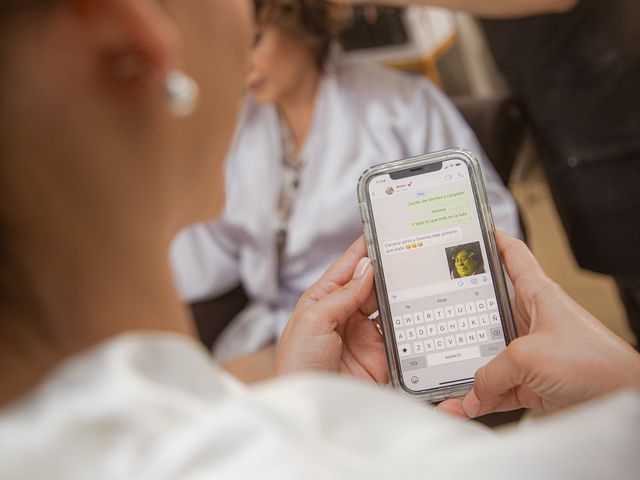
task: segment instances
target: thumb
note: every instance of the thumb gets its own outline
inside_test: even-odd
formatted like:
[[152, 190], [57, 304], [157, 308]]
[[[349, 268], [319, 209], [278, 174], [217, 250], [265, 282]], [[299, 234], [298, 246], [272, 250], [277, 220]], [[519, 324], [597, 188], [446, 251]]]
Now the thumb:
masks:
[[[523, 408], [514, 388], [521, 384], [520, 378], [524, 378], [524, 369], [514, 360], [513, 348], [507, 348], [493, 360], [476, 372], [473, 390], [462, 400], [462, 408], [467, 417], [472, 418], [495, 412], [513, 410]], [[515, 346], [513, 341], [510, 347]]]
[[373, 272], [370, 259], [365, 257], [358, 264], [354, 272], [353, 277], [346, 285], [338, 288], [316, 303], [312, 308], [314, 310], [315, 316], [321, 320], [320, 325], [322, 325], [323, 333], [330, 333], [340, 326], [345, 324], [348, 319], [362, 307], [369, 298], [373, 285]]

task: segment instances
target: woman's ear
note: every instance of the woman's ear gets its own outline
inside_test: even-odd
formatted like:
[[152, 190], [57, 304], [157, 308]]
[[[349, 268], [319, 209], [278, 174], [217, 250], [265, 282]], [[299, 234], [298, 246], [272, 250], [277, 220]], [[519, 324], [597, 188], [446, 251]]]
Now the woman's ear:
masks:
[[143, 80], [152, 80], [166, 77], [170, 71], [178, 66], [180, 51], [180, 35], [175, 25], [157, 0], [70, 0], [73, 12], [81, 22], [85, 23], [105, 64], [116, 76], [123, 77], [139, 78]]

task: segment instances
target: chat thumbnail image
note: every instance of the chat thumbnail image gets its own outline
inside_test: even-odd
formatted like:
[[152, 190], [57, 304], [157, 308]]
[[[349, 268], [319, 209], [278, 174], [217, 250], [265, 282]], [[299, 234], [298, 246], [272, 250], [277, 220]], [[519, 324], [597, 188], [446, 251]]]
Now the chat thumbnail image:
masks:
[[472, 243], [445, 248], [451, 278], [454, 279], [472, 276], [475, 275], [485, 273], [485, 267], [482, 254], [481, 247], [479, 242]]

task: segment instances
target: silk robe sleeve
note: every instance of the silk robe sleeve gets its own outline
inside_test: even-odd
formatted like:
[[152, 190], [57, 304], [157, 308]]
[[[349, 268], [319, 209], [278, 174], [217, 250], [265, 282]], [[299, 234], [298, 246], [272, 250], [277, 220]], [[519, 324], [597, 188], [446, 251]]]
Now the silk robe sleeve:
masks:
[[224, 217], [214, 222], [198, 224], [188, 228], [179, 233], [175, 239], [171, 249], [170, 258], [176, 283], [181, 296], [185, 301], [192, 302], [209, 299], [224, 294], [239, 284], [241, 280], [239, 261], [239, 231]]

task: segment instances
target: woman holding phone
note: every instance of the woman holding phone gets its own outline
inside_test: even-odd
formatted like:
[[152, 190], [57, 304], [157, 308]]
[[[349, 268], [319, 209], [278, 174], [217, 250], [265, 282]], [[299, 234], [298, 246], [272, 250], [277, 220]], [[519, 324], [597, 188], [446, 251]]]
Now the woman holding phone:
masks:
[[[534, 427], [499, 435], [403, 400], [383, 389], [361, 384], [388, 381], [381, 338], [367, 317], [375, 308], [372, 273], [362, 240], [355, 243], [300, 300], [278, 351], [278, 380], [250, 389], [220, 370], [195, 340], [191, 320], [174, 287], [166, 255], [172, 238], [181, 227], [218, 213], [222, 207], [223, 161], [232, 135], [250, 41], [248, 3], [223, 0], [109, 0], [1, 0], [0, 5], [0, 257], [0, 478], [38, 479], [301, 478], [386, 478], [390, 477], [533, 478], [545, 477], [634, 478], [639, 463], [635, 450], [640, 434], [640, 401], [637, 393], [624, 393]], [[466, 416], [524, 405], [554, 410], [640, 386], [640, 357], [562, 293], [545, 275], [522, 243], [500, 236], [504, 259], [517, 288], [516, 307], [522, 333], [531, 332], [478, 375], [478, 389], [466, 399], [442, 407]]]

